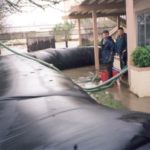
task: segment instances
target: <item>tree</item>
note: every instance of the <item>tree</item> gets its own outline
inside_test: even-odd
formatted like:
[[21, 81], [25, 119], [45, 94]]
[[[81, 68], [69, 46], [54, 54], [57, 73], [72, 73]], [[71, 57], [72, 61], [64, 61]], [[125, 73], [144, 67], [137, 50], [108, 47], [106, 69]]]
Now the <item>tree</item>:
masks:
[[28, 8], [29, 6], [38, 7], [42, 9], [44, 9], [48, 7], [52, 7], [54, 8], [56, 4], [58, 4], [64, 0], [0, 0], [0, 31], [3, 27], [4, 22], [3, 21], [4, 17], [6, 17], [11, 14], [14, 13], [19, 12], [23, 12], [23, 9], [21, 9], [27, 6]]
[[66, 46], [67, 48], [68, 46], [68, 41], [70, 38], [72, 29], [74, 28], [74, 24], [72, 23], [68, 23], [70, 22], [66, 21], [63, 23], [56, 24], [56, 25], [53, 30], [55, 37], [57, 40], [63, 40], [61, 39], [65, 40]]
[[21, 8], [25, 6], [30, 3], [31, 4], [33, 5], [41, 8], [44, 9], [47, 7], [52, 7], [57, 4], [58, 4], [64, 0], [0, 0], [0, 13], [12, 12], [10, 13], [17, 11], [21, 11]]

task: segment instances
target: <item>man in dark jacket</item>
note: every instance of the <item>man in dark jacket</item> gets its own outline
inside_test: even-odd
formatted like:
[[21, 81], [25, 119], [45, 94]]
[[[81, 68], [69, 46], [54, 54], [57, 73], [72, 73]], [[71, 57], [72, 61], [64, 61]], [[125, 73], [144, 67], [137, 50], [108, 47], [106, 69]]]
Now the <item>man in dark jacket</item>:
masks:
[[123, 69], [126, 65], [127, 67], [127, 36], [125, 32], [124, 34], [124, 29], [120, 27], [118, 30], [118, 34], [117, 32], [118, 35], [116, 41], [116, 51], [118, 54], [120, 58], [120, 68]]
[[102, 35], [102, 39], [100, 43], [101, 48], [100, 51], [100, 59], [101, 69], [105, 69], [103, 68], [107, 69], [109, 76], [110, 79], [112, 76], [112, 71], [114, 59], [114, 55], [115, 45], [113, 39], [112, 39], [110, 35], [109, 37], [109, 31], [105, 30], [106, 31], [103, 31]]

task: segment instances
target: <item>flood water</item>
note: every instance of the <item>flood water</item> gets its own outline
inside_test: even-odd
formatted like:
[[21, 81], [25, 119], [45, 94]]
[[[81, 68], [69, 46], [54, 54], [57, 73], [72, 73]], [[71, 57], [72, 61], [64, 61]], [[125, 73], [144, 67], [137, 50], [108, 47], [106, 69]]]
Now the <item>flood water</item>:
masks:
[[[123, 109], [127, 109], [135, 111], [145, 112], [150, 113], [150, 97], [146, 98], [140, 98], [135, 95], [132, 93], [130, 91], [127, 85], [126, 85], [122, 83], [118, 80], [118, 84], [115, 84], [113, 87], [106, 90], [102, 92], [97, 93], [101, 99], [105, 99], [106, 95], [110, 94], [111, 96], [109, 97], [113, 97], [113, 100], [121, 103], [123, 107]], [[83, 79], [84, 77], [86, 78], [92, 74], [93, 72], [94, 74], [94, 67], [92, 66], [88, 66], [90, 67], [86, 67], [80, 68], [67, 70], [63, 71], [64, 73], [64, 74], [77, 81], [78, 79], [82, 77]]]

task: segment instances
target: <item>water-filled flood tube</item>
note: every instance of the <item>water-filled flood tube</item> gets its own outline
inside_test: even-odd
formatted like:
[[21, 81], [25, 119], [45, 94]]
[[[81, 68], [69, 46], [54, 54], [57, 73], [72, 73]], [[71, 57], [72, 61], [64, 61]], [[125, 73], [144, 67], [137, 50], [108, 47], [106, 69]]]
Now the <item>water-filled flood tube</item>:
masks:
[[81, 67], [85, 66], [94, 65], [94, 48], [92, 47], [78, 47], [74, 48], [58, 49], [48, 49], [35, 52], [32, 52], [28, 54], [31, 56], [40, 59], [49, 63], [52, 63], [53, 65], [61, 70], [73, 68]]
[[114, 110], [98, 104], [79, 87], [62, 74], [54, 70], [48, 68], [31, 60], [28, 60], [19, 56], [13, 55], [0, 57], [0, 132], [0, 150], [150, 150], [150, 114], [148, 114], [123, 110]]

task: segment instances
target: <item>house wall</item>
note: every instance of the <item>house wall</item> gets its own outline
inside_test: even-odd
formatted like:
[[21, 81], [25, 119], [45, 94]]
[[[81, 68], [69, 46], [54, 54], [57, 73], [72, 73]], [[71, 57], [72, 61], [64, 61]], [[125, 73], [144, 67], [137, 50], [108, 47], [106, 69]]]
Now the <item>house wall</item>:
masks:
[[[128, 54], [129, 66], [132, 65], [131, 56], [134, 50], [137, 46], [137, 31], [136, 16], [138, 12], [145, 11], [149, 9], [150, 11], [150, 0], [126, 0], [126, 6], [127, 22], [127, 27], [128, 43]], [[132, 2], [133, 4], [133, 9], [132, 6]]]
[[150, 90], [149, 86], [150, 80], [150, 68], [138, 68], [133, 66], [132, 59], [132, 54], [134, 50], [137, 46], [137, 24], [136, 17], [137, 13], [145, 11], [150, 10], [150, 0], [126, 0], [126, 5], [127, 21], [127, 25], [128, 43], [128, 56], [129, 62], [128, 61], [129, 70], [129, 78], [130, 90], [134, 93], [140, 97], [145, 97], [150, 96]]
[[135, 12], [144, 11], [142, 10], [150, 9], [150, 0], [135, 0], [134, 6]]

